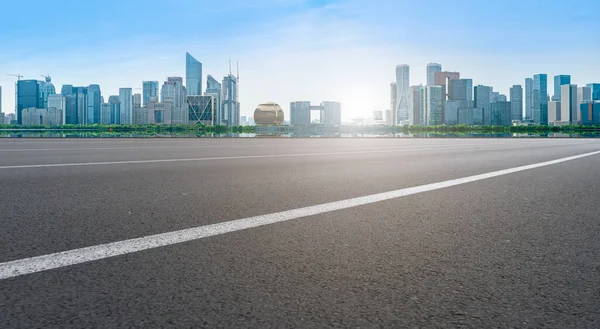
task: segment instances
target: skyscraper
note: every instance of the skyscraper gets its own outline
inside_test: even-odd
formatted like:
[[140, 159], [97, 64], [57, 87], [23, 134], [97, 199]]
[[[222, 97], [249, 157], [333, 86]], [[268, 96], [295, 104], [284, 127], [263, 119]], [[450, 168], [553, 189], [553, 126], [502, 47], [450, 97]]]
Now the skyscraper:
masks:
[[492, 121], [491, 104], [492, 91], [492, 87], [488, 86], [479, 85], [474, 88], [474, 99], [475, 107], [481, 109], [483, 113], [483, 125], [491, 125]]
[[448, 100], [458, 100], [473, 101], [473, 83], [472, 79], [453, 79], [449, 81]]
[[188, 113], [188, 123], [191, 124], [198, 124], [198, 123], [211, 126], [214, 125], [214, 121], [215, 99], [213, 96], [205, 95], [203, 96], [194, 95], [186, 97], [189, 112]]
[[399, 124], [400, 122], [408, 119], [408, 103], [410, 79], [410, 73], [409, 66], [405, 64], [396, 66], [396, 79], [397, 93], [396, 107], [395, 109], [397, 114], [396, 123], [394, 124]]
[[390, 115], [391, 121], [391, 125], [396, 125], [397, 123], [397, 94], [398, 90], [397, 89], [397, 85], [395, 82], [391, 82], [390, 85], [390, 105], [391, 117]]
[[88, 105], [87, 107], [88, 96], [87, 98], [88, 91], [87, 87], [73, 87], [73, 94], [75, 105], [74, 107], [76, 112], [76, 120], [75, 124], [84, 125], [87, 123], [88, 114]]
[[196, 59], [188, 53], [186, 53], [186, 85], [187, 95], [193, 96], [198, 95], [202, 95], [202, 63]]
[[134, 94], [133, 95], [133, 108], [141, 108], [142, 106], [142, 95], [138, 93]]
[[150, 102], [150, 101], [159, 102], [158, 95], [159, 81], [143, 81], [143, 86], [142, 90], [143, 96], [143, 104], [144, 106]]
[[427, 85], [435, 85], [435, 73], [437, 72], [441, 72], [442, 68], [441, 64], [434, 63], [431, 63], [427, 64]]
[[92, 84], [87, 87], [87, 124], [100, 124], [100, 113], [102, 101], [101, 100], [101, 93], [100, 86], [96, 84]]
[[515, 120], [522, 121], [523, 119], [523, 89], [521, 85], [513, 85], [510, 89], [511, 116], [511, 120]]
[[3, 122], [4, 118], [4, 114], [2, 110], [2, 88], [0, 85], [0, 115], [1, 113], [0, 118], [0, 124], [5, 123]]
[[240, 118], [240, 104], [238, 98], [238, 79], [234, 75], [230, 74], [225, 76], [222, 83], [222, 98], [221, 121], [223, 125], [232, 126], [238, 126]]
[[112, 123], [111, 112], [111, 104], [109, 103], [103, 103], [101, 104], [100, 117], [100, 123], [106, 125], [108, 125]]
[[561, 121], [567, 121], [572, 124], [578, 124], [579, 120], [579, 106], [577, 100], [577, 85], [573, 84], [567, 85], [561, 85]]
[[525, 81], [525, 109], [524, 116], [525, 120], [533, 120], [533, 79], [531, 78], [526, 78]]
[[441, 71], [435, 73], [435, 77], [434, 81], [436, 86], [442, 86], [443, 97], [443, 101], [444, 100], [448, 99], [448, 91], [449, 81], [452, 80], [456, 79], [460, 79], [460, 72], [455, 72]]
[[592, 101], [600, 101], [600, 83], [590, 83], [585, 86], [588, 87], [591, 89], [591, 93]]
[[132, 124], [133, 97], [132, 96], [132, 88], [119, 88], [120, 113], [120, 124]]
[[110, 123], [113, 124], [121, 124], [121, 120], [120, 97], [115, 95], [113, 95], [109, 97], [108, 102], [110, 106]]
[[39, 108], [48, 108], [48, 99], [49, 95], [57, 94], [56, 93], [55, 86], [52, 84], [50, 76], [45, 76], [45, 80], [43, 81], [38, 81], [39, 87], [39, 98], [40, 96], [39, 104]]
[[168, 77], [164, 83], [161, 89], [161, 102], [171, 102], [174, 110], [180, 108], [187, 107], [186, 99], [187, 91], [183, 84], [183, 79], [180, 77]]
[[577, 91], [577, 100], [578, 104], [580, 104], [586, 102], [592, 101], [591, 87], [579, 87]]
[[571, 84], [571, 76], [569, 75], [558, 75], [554, 76], [554, 94], [552, 98], [552, 100], [557, 101], [561, 101], [561, 86], [567, 84]]
[[424, 86], [420, 85], [416, 85], [414, 86], [410, 86], [409, 91], [410, 95], [409, 112], [409, 125], [426, 125], [426, 117], [424, 114], [425, 107], [423, 102], [424, 100], [423, 96], [424, 90]]
[[425, 86], [425, 102], [427, 122], [427, 126], [441, 125], [443, 122], [443, 92], [441, 86]]
[[297, 101], [290, 103], [290, 121], [291, 125], [310, 125], [310, 109], [311, 105], [310, 101]]
[[556, 122], [560, 122], [561, 120], [561, 101], [550, 101], [548, 107], [548, 121], [549, 125], [553, 124], [556, 125]]
[[547, 124], [548, 104], [547, 79], [547, 74], [535, 74], [533, 80], [533, 90], [534, 94], [533, 101], [533, 117], [534, 123], [539, 124]]
[[321, 113], [322, 115], [321, 120], [321, 124], [328, 126], [341, 126], [341, 105], [339, 102], [329, 101], [323, 101], [321, 104], [322, 109]]
[[511, 103], [506, 101], [497, 101], [490, 104], [491, 110], [491, 125], [503, 126], [507, 126], [511, 125], [511, 120], [512, 114]]
[[30, 108], [41, 108], [40, 104], [39, 89], [39, 84], [37, 80], [18, 80], [17, 85], [17, 122], [20, 126], [23, 123], [22, 114], [23, 109]]
[[206, 90], [205, 95], [212, 96], [215, 98], [215, 102], [214, 125], [218, 125], [222, 124], [220, 116], [221, 115], [222, 99], [222, 85], [211, 75], [207, 75], [207, 86]]

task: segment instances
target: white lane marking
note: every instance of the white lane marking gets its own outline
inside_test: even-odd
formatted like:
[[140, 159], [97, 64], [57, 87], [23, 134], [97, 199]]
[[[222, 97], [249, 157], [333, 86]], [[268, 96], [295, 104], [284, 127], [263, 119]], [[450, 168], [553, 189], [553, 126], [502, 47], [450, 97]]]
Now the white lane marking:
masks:
[[171, 245], [209, 237], [296, 219], [393, 199], [492, 178], [561, 163], [600, 154], [600, 150], [574, 156], [533, 164], [429, 184], [332, 202], [264, 215], [235, 220], [153, 235], [50, 254], [0, 263], [0, 280], [83, 263]]
[[385, 153], [406, 152], [438, 150], [442, 151], [458, 149], [491, 148], [491, 146], [465, 146], [463, 147], [441, 148], [419, 148], [399, 149], [377, 150], [350, 151], [332, 152], [302, 153], [263, 155], [226, 156], [221, 157], [188, 158], [166, 159], [142, 160], [114, 161], [100, 162], [65, 163], [45, 164], [17, 165], [0, 166], [0, 170], [5, 169], [19, 169], [36, 168], [59, 167], [87, 166], [102, 165], [135, 164], [155, 163], [176, 162], [204, 161], [225, 160], [253, 159], [270, 158], [295, 157], [314, 156], [344, 155], [359, 154]]

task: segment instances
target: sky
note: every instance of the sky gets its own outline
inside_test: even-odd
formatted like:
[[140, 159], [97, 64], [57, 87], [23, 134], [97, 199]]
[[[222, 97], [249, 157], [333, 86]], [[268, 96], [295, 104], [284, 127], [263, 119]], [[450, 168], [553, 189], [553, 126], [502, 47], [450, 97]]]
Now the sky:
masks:
[[599, 43], [600, 23], [600, 0], [555, 1], [537, 0], [520, 1], [444, 0], [415, 1], [395, 0], [226, 0], [217, 1], [195, 0], [105, 0], [83, 1], [79, 0], [43, 1], [0, 1], [0, 85], [2, 89], [2, 112], [14, 112], [14, 77], [6, 74], [21, 74], [26, 79], [43, 79], [41, 75], [50, 74], [58, 92], [63, 84], [79, 85], [100, 84], [104, 98], [118, 94], [119, 87], [130, 87], [141, 94], [142, 80], [158, 80], [161, 84], [169, 76], [185, 76], [185, 53], [189, 52], [203, 64], [204, 89], [208, 73], [220, 81], [229, 71], [229, 61], [239, 62], [241, 115], [251, 116], [258, 104], [270, 101], [280, 104], [288, 119], [290, 101], [307, 100], [317, 104], [324, 100], [342, 102], [342, 118], [370, 117], [373, 111], [389, 109], [389, 85], [395, 78], [395, 65], [410, 64], [410, 84], [426, 83], [426, 63], [441, 63], [444, 70], [459, 71], [462, 78], [472, 78], [474, 84], [493, 85], [495, 90], [507, 94], [514, 83], [524, 85], [524, 79], [538, 73], [549, 74], [549, 91], [552, 95], [552, 75], [572, 74], [572, 83], [583, 84], [600, 81]]

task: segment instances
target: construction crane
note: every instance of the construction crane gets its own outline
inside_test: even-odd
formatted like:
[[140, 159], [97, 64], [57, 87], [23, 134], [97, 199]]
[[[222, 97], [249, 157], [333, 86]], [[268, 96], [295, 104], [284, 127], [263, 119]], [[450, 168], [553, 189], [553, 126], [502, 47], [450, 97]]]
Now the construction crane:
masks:
[[23, 76], [19, 74], [7, 74], [8, 76], [12, 76], [17, 78], [17, 82], [15, 82], [15, 106], [14, 113], [17, 114], [18, 112], [18, 101], [17, 103], [18, 97], [18, 91], [17, 86], [18, 88], [18, 82]]
[[40, 76], [44, 77], [46, 82], [51, 82], [51, 77], [48, 73], [47, 75], [42, 75]]
[[19, 74], [6, 74], [9, 76], [17, 77], [17, 81], [19, 81], [22, 77], [23, 79], [23, 76]]

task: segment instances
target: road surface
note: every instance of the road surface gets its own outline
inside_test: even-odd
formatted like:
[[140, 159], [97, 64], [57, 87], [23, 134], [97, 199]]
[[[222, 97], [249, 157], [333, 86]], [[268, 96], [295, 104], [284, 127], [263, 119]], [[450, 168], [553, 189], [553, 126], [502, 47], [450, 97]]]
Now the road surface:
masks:
[[284, 328], [363, 327], [458, 328], [600, 328], [600, 140], [585, 139], [262, 139], [76, 139], [0, 139], [0, 328], [210, 328], [221, 327]]

